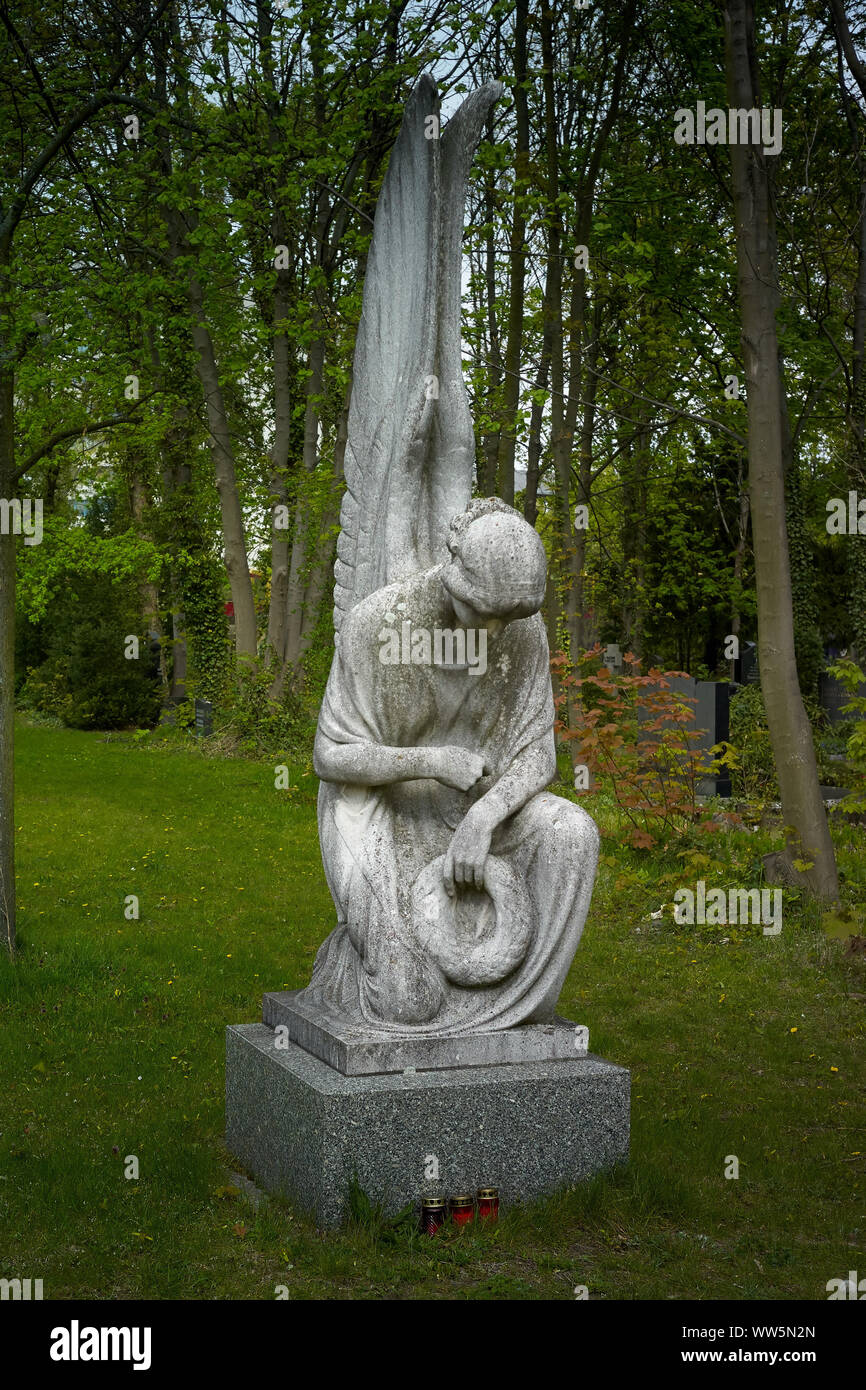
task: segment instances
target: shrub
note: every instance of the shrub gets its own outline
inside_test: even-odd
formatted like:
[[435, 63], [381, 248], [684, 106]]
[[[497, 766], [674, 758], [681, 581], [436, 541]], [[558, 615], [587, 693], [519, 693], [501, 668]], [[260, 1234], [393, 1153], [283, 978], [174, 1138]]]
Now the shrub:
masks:
[[624, 660], [631, 673], [614, 676], [600, 662], [600, 645], [580, 655], [579, 664], [588, 674], [577, 676], [562, 653], [551, 660], [560, 682], [559, 710], [569, 718], [556, 724], [561, 739], [573, 742], [574, 763], [586, 765], [595, 776], [609, 778], [616, 801], [630, 823], [629, 842], [636, 848], [649, 848], [668, 834], [680, 836], [691, 827], [719, 828], [705, 819], [697, 798], [698, 784], [722, 765], [696, 747], [700, 735], [694, 729], [694, 701], [671, 688], [670, 680], [685, 673], [654, 670], [642, 677], [639, 660], [627, 653]]
[[[841, 712], [858, 717], [851, 721], [852, 725], [846, 744], [846, 754], [849, 764], [862, 779], [866, 774], [866, 698], [861, 693], [865, 678], [860, 668], [850, 660], [841, 660], [829, 668], [829, 673], [844, 685], [850, 697]], [[846, 809], [862, 808], [866, 803], [866, 795], [862, 783], [858, 793], [846, 799]]]
[[[108, 730], [129, 727], [153, 726], [159, 716], [162, 694], [158, 665], [146, 635], [140, 632], [141, 619], [128, 592], [104, 576], [70, 576], [69, 583], [54, 601], [44, 634], [45, 661], [30, 669], [20, 695], [22, 703], [60, 718], [70, 727]], [[127, 659], [124, 653], [128, 635], [139, 637], [139, 658]]]
[[229, 747], [244, 754], [297, 753], [309, 758], [315, 726], [315, 718], [300, 697], [290, 692], [277, 702], [270, 697], [273, 674], [258, 663], [242, 660], [238, 664], [235, 681], [215, 710], [215, 730]]
[[750, 800], [760, 801], [774, 799], [779, 795], [773, 754], [761, 688], [756, 684], [750, 684], [737, 691], [730, 703], [729, 739], [732, 748], [731, 771], [733, 789], [736, 794]]

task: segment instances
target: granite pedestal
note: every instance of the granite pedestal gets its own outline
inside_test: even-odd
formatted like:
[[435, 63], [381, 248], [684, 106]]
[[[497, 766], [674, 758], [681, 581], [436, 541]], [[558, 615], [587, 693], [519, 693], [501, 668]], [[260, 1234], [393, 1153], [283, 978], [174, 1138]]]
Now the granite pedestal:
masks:
[[364, 1075], [481, 1066], [575, 1058], [588, 1052], [588, 1029], [558, 1017], [546, 1024], [525, 1024], [511, 1028], [457, 1036], [403, 1037], [354, 1028], [342, 1017], [325, 1014], [305, 1000], [304, 991], [266, 993], [263, 1000], [263, 1023], [345, 1075]]
[[[392, 1215], [426, 1195], [474, 1191], [480, 1186], [497, 1185], [503, 1206], [527, 1201], [570, 1186], [629, 1157], [630, 1072], [590, 1054], [539, 1061], [522, 1061], [357, 1075], [344, 1074], [264, 1023], [227, 1028], [226, 1111], [228, 1148], [267, 1190], [284, 1194], [325, 1228], [339, 1226], [349, 1215], [349, 1186], [354, 1178], [369, 1198]], [[576, 1026], [566, 1024], [572, 1043]]]

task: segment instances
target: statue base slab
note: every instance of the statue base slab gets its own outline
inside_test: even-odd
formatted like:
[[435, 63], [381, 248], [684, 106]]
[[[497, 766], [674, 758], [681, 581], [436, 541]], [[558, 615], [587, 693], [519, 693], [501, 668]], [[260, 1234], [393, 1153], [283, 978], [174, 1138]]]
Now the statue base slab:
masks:
[[281, 1194], [314, 1217], [321, 1228], [335, 1228], [347, 1220], [352, 1180], [390, 1216], [421, 1200], [421, 1196], [476, 1191], [480, 1186], [498, 1186], [503, 1206], [521, 1203], [567, 1188], [629, 1158], [630, 1072], [595, 1056], [348, 1077], [261, 1023], [227, 1028], [226, 1141], [230, 1152], [266, 1190]]
[[352, 1076], [569, 1059], [587, 1055], [588, 1031], [560, 1017], [547, 1024], [526, 1024], [510, 1029], [448, 1037], [403, 1036], [360, 1030], [335, 1017], [325, 1014], [304, 1000], [301, 990], [266, 994], [263, 1000], [263, 1023], [272, 1029], [285, 1028], [283, 1036], [346, 1076]]

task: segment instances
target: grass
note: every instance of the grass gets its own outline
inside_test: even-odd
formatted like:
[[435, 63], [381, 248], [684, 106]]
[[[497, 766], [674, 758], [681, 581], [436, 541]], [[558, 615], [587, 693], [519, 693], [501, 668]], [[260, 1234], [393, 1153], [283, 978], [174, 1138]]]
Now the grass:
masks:
[[[769, 939], [756, 927], [689, 927], [649, 915], [696, 877], [749, 887], [768, 838], [745, 831], [714, 839], [710, 849], [648, 855], [623, 848], [613, 806], [600, 797], [588, 803], [604, 828], [603, 857], [587, 930], [562, 995], [559, 1011], [589, 1026], [591, 1049], [633, 1070], [632, 1155], [629, 1167], [504, 1217], [494, 1229], [450, 1231], [432, 1241], [358, 1203], [358, 1218], [346, 1231], [325, 1236], [283, 1200], [265, 1199], [255, 1209], [231, 1175], [234, 1165], [223, 1145], [224, 1027], [257, 1018], [264, 989], [302, 987], [334, 915], [319, 860], [315, 815], [316, 783], [308, 766], [290, 767], [290, 791], [274, 789], [274, 763], [231, 760], [24, 723], [18, 728], [18, 879], [21, 949], [16, 962], [0, 961], [0, 1012], [4, 1085], [0, 1099], [0, 1277], [43, 1277], [46, 1298], [273, 1298], [278, 1285], [292, 1298], [571, 1299], [580, 1284], [596, 1299], [825, 1299], [827, 1280], [866, 1267], [863, 960], [823, 933], [816, 913], [786, 896], [784, 931]], [[863, 831], [846, 830], [838, 855], [854, 910], [866, 899]], [[131, 894], [140, 900], [138, 921], [123, 915]], [[739, 1160], [739, 1179], [723, 1176], [731, 1154]]]

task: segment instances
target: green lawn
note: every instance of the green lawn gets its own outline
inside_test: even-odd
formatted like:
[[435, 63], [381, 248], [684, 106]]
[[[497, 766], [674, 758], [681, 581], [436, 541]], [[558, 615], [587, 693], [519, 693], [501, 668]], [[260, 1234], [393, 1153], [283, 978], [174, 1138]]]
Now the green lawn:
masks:
[[[233, 1163], [223, 1146], [224, 1025], [257, 1019], [264, 989], [301, 987], [333, 918], [316, 839], [316, 783], [309, 768], [291, 767], [291, 791], [274, 790], [274, 762], [247, 762], [22, 723], [18, 731], [18, 874], [21, 950], [16, 962], [0, 961], [0, 1017], [4, 1084], [0, 1101], [0, 1277], [43, 1277], [46, 1298], [271, 1298], [280, 1283], [296, 1298], [571, 1298], [580, 1283], [596, 1298], [825, 1298], [827, 1280], [866, 1267], [864, 1195], [864, 960], [822, 933], [817, 916], [787, 902], [782, 936], [766, 939], [758, 927], [685, 927], [649, 915], [674, 894], [666, 873], [744, 887], [769, 839], [744, 832], [712, 841], [705, 863], [626, 850], [609, 804], [594, 805], [604, 830], [603, 860], [586, 932], [561, 1000], [560, 1012], [590, 1027], [590, 1049], [633, 1070], [632, 1155], [629, 1168], [527, 1210], [507, 1212], [496, 1229], [430, 1239], [370, 1221], [325, 1237], [282, 1200], [253, 1208], [228, 1178]], [[866, 899], [862, 829], [839, 849], [847, 894], [855, 906]], [[140, 920], [125, 920], [123, 902], [132, 893], [140, 900]], [[138, 1157], [139, 1180], [124, 1177], [125, 1155]], [[723, 1176], [728, 1154], [739, 1157], [739, 1180]]]

